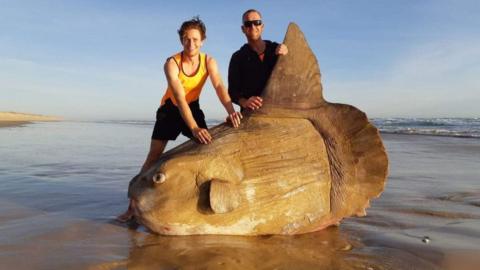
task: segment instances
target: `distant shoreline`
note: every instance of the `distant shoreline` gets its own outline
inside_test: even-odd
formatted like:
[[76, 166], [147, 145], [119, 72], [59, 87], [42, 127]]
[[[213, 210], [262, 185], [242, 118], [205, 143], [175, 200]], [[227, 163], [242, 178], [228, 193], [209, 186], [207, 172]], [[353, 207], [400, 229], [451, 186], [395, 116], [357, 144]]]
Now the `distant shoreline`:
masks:
[[0, 120], [0, 128], [5, 127], [10, 127], [21, 126], [23, 125], [33, 123], [29, 121], [6, 121]]
[[0, 112], [0, 127], [12, 127], [19, 126], [27, 124], [34, 122], [55, 121], [63, 121], [60, 117], [40, 115], [36, 114], [32, 114], [12, 112]]

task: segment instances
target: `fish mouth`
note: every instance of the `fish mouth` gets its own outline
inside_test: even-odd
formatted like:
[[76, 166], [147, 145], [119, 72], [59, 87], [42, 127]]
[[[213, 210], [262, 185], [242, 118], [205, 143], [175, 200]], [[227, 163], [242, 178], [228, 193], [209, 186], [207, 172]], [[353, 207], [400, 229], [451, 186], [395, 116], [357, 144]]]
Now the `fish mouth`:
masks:
[[[134, 219], [138, 224], [142, 225], [150, 232], [155, 233], [159, 233], [165, 235], [175, 235], [173, 228], [170, 226], [162, 224], [157, 226], [156, 224], [152, 224], [148, 217], [145, 217], [145, 213], [149, 212], [147, 211], [142, 211], [138, 201], [138, 200], [132, 198], [131, 201], [131, 210], [133, 214]], [[156, 229], [151, 229], [154, 228]]]
[[133, 213], [133, 215], [137, 221], [140, 221], [141, 219], [142, 213], [139, 207], [138, 206], [138, 200], [131, 198], [131, 209]]

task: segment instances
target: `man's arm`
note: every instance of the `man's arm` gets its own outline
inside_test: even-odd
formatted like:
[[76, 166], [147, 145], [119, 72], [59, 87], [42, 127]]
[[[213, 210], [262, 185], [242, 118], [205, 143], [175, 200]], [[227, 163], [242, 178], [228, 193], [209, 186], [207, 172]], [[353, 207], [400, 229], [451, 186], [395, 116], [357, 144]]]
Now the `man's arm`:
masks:
[[212, 57], [208, 57], [207, 62], [207, 68], [212, 84], [216, 91], [218, 97], [228, 114], [228, 118], [231, 122], [234, 127], [239, 127], [242, 116], [240, 112], [236, 112], [234, 108], [230, 97], [225, 86], [224, 85], [221, 78], [216, 61]]
[[262, 105], [262, 98], [257, 96], [253, 96], [247, 99], [243, 97], [241, 86], [241, 74], [239, 60], [239, 55], [236, 53], [232, 55], [229, 66], [228, 79], [228, 92], [233, 102], [241, 107], [241, 108], [254, 110], [260, 108]]
[[165, 63], [164, 68], [165, 74], [169, 85], [172, 90], [175, 99], [178, 105], [179, 110], [183, 119], [188, 127], [192, 132], [193, 136], [198, 139], [202, 143], [206, 144], [211, 141], [211, 137], [207, 130], [202, 128], [199, 128], [194, 118], [186, 100], [185, 96], [185, 92], [183, 87], [178, 77], [179, 73], [179, 69], [177, 65], [174, 60], [171, 58]]
[[233, 54], [230, 60], [228, 74], [228, 91], [229, 95], [234, 103], [240, 106], [239, 102], [240, 97], [241, 99], [241, 91], [240, 86], [241, 88], [240, 79], [241, 76], [238, 58], [238, 57], [237, 53]]

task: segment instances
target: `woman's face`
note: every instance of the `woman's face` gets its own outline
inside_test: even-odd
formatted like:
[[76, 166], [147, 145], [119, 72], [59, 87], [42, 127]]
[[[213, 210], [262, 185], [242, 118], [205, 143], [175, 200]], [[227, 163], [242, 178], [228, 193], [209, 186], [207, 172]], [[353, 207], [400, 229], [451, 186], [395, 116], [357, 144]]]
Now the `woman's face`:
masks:
[[201, 46], [203, 45], [202, 37], [200, 31], [196, 29], [189, 29], [187, 30], [186, 30], [184, 35], [182, 39], [182, 44], [184, 49], [184, 53], [188, 56], [195, 56], [199, 54]]

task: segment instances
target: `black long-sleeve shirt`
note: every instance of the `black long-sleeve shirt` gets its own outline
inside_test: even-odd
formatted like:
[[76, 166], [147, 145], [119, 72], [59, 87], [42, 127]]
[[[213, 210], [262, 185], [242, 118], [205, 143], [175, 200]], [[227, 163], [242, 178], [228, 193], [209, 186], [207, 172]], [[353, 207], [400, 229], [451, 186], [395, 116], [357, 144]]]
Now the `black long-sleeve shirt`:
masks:
[[257, 53], [247, 44], [245, 44], [237, 51], [232, 55], [229, 66], [228, 77], [228, 92], [233, 102], [239, 105], [239, 99], [243, 98], [247, 99], [252, 96], [261, 96], [268, 80], [277, 61], [278, 57], [275, 53], [276, 48], [280, 44], [266, 40], [265, 39], [266, 46], [263, 61], [261, 61]]

